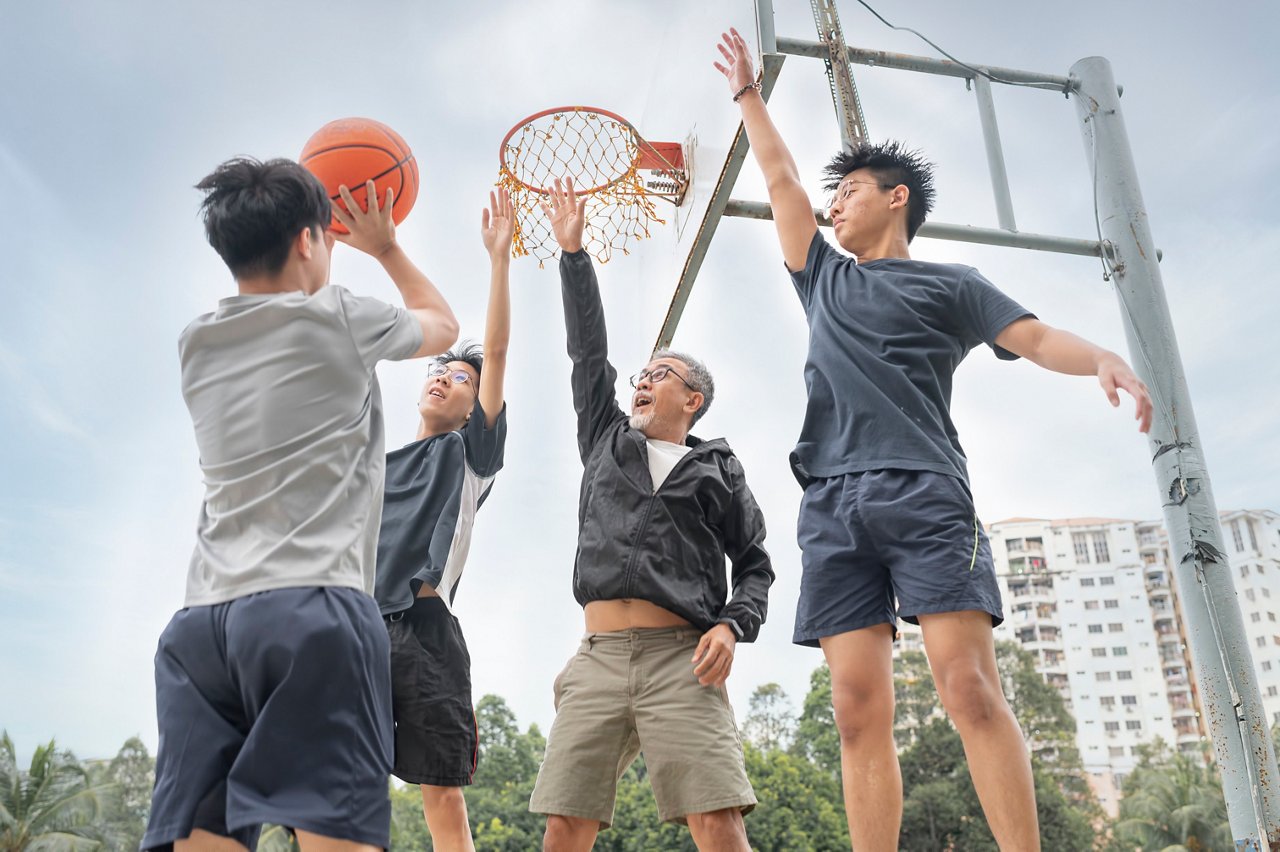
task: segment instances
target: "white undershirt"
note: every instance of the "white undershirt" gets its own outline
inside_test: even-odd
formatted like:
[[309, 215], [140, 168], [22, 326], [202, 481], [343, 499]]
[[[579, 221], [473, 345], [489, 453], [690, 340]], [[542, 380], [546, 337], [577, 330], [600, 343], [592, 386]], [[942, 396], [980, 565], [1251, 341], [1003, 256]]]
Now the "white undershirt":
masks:
[[683, 444], [678, 444], [650, 438], [646, 440], [649, 465], [654, 493], [658, 490], [676, 464], [690, 451], [690, 447]]

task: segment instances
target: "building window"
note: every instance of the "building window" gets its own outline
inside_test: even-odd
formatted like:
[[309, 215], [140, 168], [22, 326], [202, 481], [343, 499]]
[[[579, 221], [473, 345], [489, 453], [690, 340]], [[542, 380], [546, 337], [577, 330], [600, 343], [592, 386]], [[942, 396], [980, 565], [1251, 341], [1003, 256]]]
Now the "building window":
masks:
[[1102, 671], [1095, 674], [1096, 681], [1101, 682], [1111, 682], [1111, 672], [1107, 671]]
[[1256, 600], [1255, 591], [1252, 589], [1247, 589], [1245, 593], [1246, 597], [1250, 602], [1254, 602]]
[[1095, 600], [1084, 601], [1084, 606], [1086, 610], [1097, 610], [1099, 607], [1099, 602]]
[[1094, 578], [1080, 578], [1080, 586], [1085, 587], [1091, 587], [1095, 585]]
[[1123, 681], [1128, 680], [1132, 680], [1132, 671], [1125, 670], [1121, 670], [1116, 673], [1117, 679]]
[[1106, 609], [1114, 609], [1119, 608], [1119, 601], [1115, 599], [1105, 600], [1104, 605]]
[[1008, 552], [1022, 552], [1024, 549], [1024, 544], [1023, 539], [1010, 539], [1006, 540], [1006, 548]]
[[1230, 525], [1233, 541], [1237, 552], [1244, 552], [1244, 542], [1238, 518], [1232, 521]]
[[1239, 571], [1241, 578], [1247, 577], [1249, 570], [1249, 566], [1246, 564], [1241, 564]]
[[1122, 701], [1121, 700], [1122, 705], [1127, 706], [1137, 706], [1137, 695], [1125, 695], [1121, 697]]
[[1250, 518], [1246, 521], [1249, 539], [1250, 549], [1254, 551], [1259, 551], [1255, 529], [1254, 519]]
[[1119, 758], [1124, 756], [1125, 751], [1123, 747], [1118, 747], [1114, 746], [1109, 748], [1109, 756], [1112, 758]]
[[1251, 622], [1256, 623], [1261, 621], [1261, 613], [1257, 612], [1253, 612], [1251, 615]]
[[1126, 730], [1136, 731], [1141, 730], [1142, 725], [1141, 721], [1137, 720], [1126, 720]]
[[1277, 695], [1278, 691], [1276, 685], [1272, 685], [1267, 687], [1267, 694], [1269, 697], [1273, 697]]
[[1265, 637], [1258, 636], [1255, 641], [1256, 646], [1261, 648], [1266, 646], [1266, 641]]
[[1108, 626], [1108, 631], [1114, 633], [1123, 632], [1124, 628], [1123, 623], [1110, 623]]
[[1099, 698], [1100, 704], [1103, 708], [1114, 708], [1115, 704], [1115, 696], [1103, 696]]
[[1263, 597], [1268, 598], [1271, 596], [1269, 589], [1264, 586], [1261, 591]]
[[1269, 611], [1267, 614], [1269, 621], [1274, 622], [1276, 621], [1276, 616], [1274, 612]]
[[1272, 662], [1268, 660], [1261, 662], [1261, 669], [1264, 671], [1271, 671], [1272, 667]]
[[1115, 585], [1115, 577], [1105, 576], [1098, 579], [1101, 586], [1108, 586]]
[[1107, 652], [1105, 648], [1092, 648], [1092, 657], [1107, 657]]
[[1090, 564], [1089, 554], [1088, 539], [1085, 533], [1072, 533], [1072, 539], [1076, 561], [1080, 564]]
[[1100, 564], [1110, 563], [1109, 551], [1106, 532], [1101, 533], [1094, 533], [1092, 537], [1095, 561]]
[[1120, 725], [1118, 721], [1109, 721], [1105, 723], [1104, 727], [1107, 732], [1118, 732], [1120, 728]]
[[1123, 646], [1117, 646], [1112, 648], [1112, 656], [1127, 656], [1127, 647]]
[[1100, 624], [1089, 624], [1088, 627], [1088, 632], [1092, 634], [1098, 634], [1102, 633], [1103, 626]]

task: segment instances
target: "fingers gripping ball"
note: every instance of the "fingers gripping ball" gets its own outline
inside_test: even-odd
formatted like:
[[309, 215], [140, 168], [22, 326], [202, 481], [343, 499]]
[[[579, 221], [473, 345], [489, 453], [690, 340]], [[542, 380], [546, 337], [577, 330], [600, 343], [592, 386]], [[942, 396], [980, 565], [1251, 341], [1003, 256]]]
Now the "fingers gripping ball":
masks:
[[[391, 218], [397, 225], [405, 218], [415, 203], [418, 191], [418, 169], [415, 158], [402, 137], [388, 126], [368, 118], [346, 118], [333, 121], [323, 126], [306, 142], [299, 161], [321, 181], [334, 204], [346, 207], [339, 194], [338, 186], [346, 184], [357, 203], [367, 210], [366, 182], [372, 178], [376, 187], [379, 203], [383, 203], [388, 187], [395, 192]], [[348, 232], [334, 217], [330, 224], [337, 233]]]

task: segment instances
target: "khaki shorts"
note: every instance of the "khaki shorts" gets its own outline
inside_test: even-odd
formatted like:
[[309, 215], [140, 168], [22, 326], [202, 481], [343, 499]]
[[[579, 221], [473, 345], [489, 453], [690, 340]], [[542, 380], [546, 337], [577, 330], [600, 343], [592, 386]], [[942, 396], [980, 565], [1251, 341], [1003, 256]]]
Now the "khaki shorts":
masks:
[[530, 803], [531, 812], [593, 819], [608, 827], [613, 819], [617, 780], [642, 751], [661, 820], [685, 822], [685, 815], [737, 807], [747, 814], [757, 802], [745, 770], [742, 744], [725, 688], [701, 687], [693, 673], [692, 658], [701, 634], [693, 628], [664, 628], [588, 634], [553, 686], [557, 713]]

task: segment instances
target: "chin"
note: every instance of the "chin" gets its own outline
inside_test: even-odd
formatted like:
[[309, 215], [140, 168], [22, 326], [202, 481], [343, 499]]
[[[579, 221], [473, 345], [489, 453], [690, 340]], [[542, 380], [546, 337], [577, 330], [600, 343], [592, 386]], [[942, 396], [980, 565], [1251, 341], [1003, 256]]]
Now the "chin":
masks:
[[653, 424], [654, 418], [653, 412], [649, 412], [644, 414], [632, 414], [630, 418], [630, 424], [631, 428], [644, 433], [647, 435], [647, 428]]

